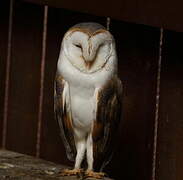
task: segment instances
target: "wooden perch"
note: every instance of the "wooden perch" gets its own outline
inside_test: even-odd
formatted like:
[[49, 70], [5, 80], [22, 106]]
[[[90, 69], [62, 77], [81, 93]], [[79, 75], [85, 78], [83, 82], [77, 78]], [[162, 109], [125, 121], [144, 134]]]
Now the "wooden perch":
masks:
[[[9, 151], [1, 150], [0, 151], [0, 178], [1, 180], [5, 179], [12, 180], [10, 179], [23, 180], [42, 180], [40, 179], [47, 180], [81, 180], [84, 178], [82, 177], [71, 176], [63, 177], [59, 176], [59, 172], [63, 169], [67, 167], [66, 166], [55, 164], [54, 163], [39, 159], [26, 155]], [[104, 180], [112, 180], [108, 178], [104, 178]], [[86, 179], [89, 180], [89, 178]]]

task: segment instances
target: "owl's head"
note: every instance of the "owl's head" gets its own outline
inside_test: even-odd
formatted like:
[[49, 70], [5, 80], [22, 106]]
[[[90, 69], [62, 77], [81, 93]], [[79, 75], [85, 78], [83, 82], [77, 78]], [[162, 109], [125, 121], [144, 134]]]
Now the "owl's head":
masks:
[[63, 39], [62, 44], [62, 48], [63, 52], [72, 65], [80, 71], [86, 73], [92, 73], [97, 71], [104, 67], [107, 62], [112, 55], [115, 54], [115, 45], [113, 37], [110, 32], [105, 29], [102, 25], [95, 23], [81, 23], [74, 26], [67, 31]]

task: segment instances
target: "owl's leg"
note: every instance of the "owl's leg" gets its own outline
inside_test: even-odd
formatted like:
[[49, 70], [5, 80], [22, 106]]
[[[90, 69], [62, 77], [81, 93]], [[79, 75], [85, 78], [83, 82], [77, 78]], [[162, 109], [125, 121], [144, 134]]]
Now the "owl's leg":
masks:
[[75, 138], [75, 142], [77, 151], [77, 153], [75, 161], [75, 167], [73, 168], [78, 169], [82, 168], [81, 167], [81, 164], [84, 158], [86, 147], [86, 143], [85, 138], [79, 139], [80, 138]]
[[86, 146], [87, 148], [87, 157], [88, 169], [86, 170], [93, 170], [93, 146], [92, 137], [91, 133], [90, 133], [87, 138]]
[[85, 134], [83, 133], [79, 130], [74, 129], [74, 137], [77, 153], [75, 161], [75, 164], [74, 169], [64, 169], [61, 174], [63, 176], [82, 176], [80, 175], [84, 172], [83, 171], [81, 168], [81, 164], [84, 158], [86, 147], [86, 145]]
[[101, 172], [94, 172], [93, 169], [93, 161], [94, 163], [93, 154], [93, 144], [92, 135], [91, 132], [87, 138], [87, 158], [88, 168], [86, 172], [85, 173], [85, 177], [100, 179], [103, 179], [105, 175], [105, 173]]

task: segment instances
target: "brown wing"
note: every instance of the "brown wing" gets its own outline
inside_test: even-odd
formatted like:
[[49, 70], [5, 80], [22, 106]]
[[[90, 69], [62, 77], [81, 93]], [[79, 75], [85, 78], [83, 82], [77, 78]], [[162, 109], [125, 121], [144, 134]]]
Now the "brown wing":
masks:
[[114, 149], [114, 142], [116, 141], [117, 129], [118, 129], [120, 120], [122, 104], [122, 85], [120, 80], [116, 76], [108, 82], [98, 93], [98, 102], [96, 119], [94, 122], [93, 132], [92, 137], [93, 137], [94, 153], [94, 168], [98, 170], [104, 167], [110, 160], [112, 154]]
[[72, 120], [70, 112], [71, 112], [69, 109], [70, 105], [66, 98], [66, 94], [69, 95], [69, 91], [66, 87], [67, 83], [60, 75], [56, 75], [54, 91], [54, 106], [55, 116], [59, 124], [61, 136], [65, 147], [66, 149], [66, 153], [69, 160], [74, 161], [76, 153], [75, 143], [74, 142], [73, 131]]

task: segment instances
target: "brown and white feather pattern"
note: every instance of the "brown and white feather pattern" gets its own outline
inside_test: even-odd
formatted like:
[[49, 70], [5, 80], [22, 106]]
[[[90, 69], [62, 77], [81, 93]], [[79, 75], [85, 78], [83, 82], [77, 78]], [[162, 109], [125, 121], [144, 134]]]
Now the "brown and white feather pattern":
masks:
[[66, 102], [66, 97], [64, 94], [64, 88], [66, 88], [66, 83], [62, 76], [56, 75], [55, 81], [54, 98], [54, 109], [56, 118], [59, 124], [61, 136], [65, 147], [66, 149], [67, 156], [69, 160], [73, 161], [75, 160], [76, 152], [75, 144], [74, 139], [73, 132], [72, 119], [71, 112], [68, 107], [69, 102], [67, 100]]
[[104, 166], [107, 161], [109, 161], [114, 149], [115, 142], [117, 135], [117, 130], [120, 122], [122, 103], [122, 86], [121, 81], [116, 77], [118, 76], [115, 76], [105, 84], [98, 93], [98, 100], [97, 107], [96, 120], [94, 120], [94, 125], [92, 134], [94, 146], [94, 160], [95, 158], [94, 164], [95, 168], [99, 169]]

